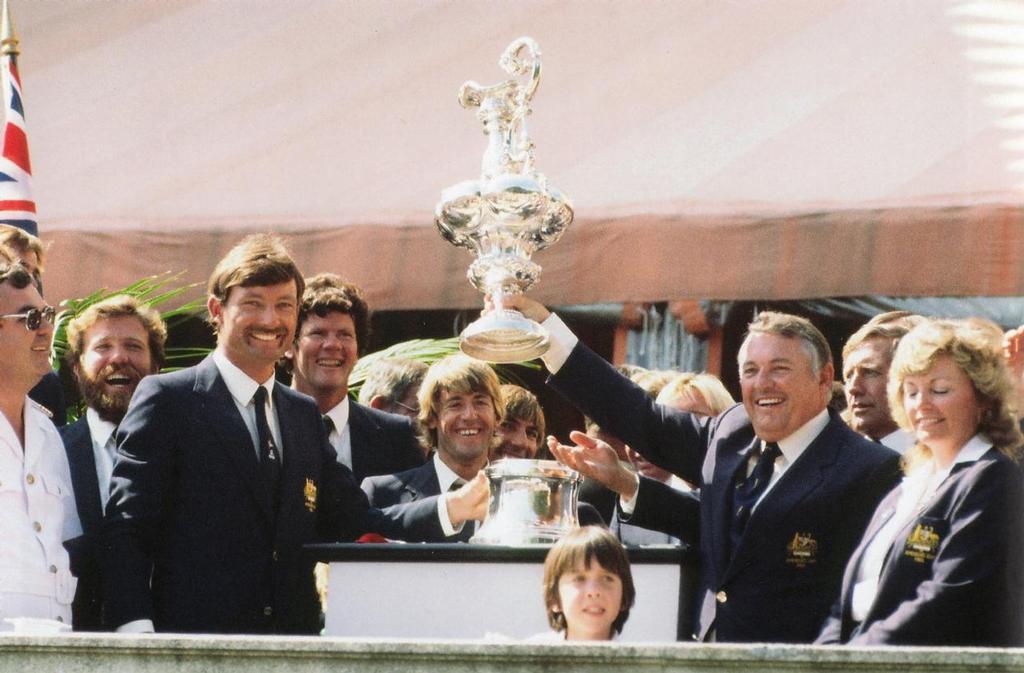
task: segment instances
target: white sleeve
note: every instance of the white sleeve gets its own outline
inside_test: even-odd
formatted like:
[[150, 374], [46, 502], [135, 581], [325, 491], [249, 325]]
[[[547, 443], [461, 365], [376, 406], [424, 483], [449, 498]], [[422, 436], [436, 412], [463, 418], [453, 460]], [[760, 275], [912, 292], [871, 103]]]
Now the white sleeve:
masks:
[[141, 619], [126, 623], [116, 628], [115, 632], [120, 633], [138, 634], [147, 633], [154, 633], [155, 631], [152, 620], [147, 619]]
[[541, 358], [550, 373], [555, 374], [562, 367], [577, 344], [578, 338], [553, 311], [541, 325], [549, 332], [550, 342], [549, 350]]

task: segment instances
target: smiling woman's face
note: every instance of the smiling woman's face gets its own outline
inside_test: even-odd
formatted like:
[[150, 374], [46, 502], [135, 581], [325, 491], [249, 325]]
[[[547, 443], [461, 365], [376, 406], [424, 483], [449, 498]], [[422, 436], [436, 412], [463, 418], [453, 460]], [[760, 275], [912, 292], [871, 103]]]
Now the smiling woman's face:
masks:
[[940, 356], [926, 373], [905, 376], [902, 383], [902, 404], [918, 441], [927, 446], [935, 453], [942, 453], [952, 456], [978, 431], [982, 408], [971, 380], [949, 356]]

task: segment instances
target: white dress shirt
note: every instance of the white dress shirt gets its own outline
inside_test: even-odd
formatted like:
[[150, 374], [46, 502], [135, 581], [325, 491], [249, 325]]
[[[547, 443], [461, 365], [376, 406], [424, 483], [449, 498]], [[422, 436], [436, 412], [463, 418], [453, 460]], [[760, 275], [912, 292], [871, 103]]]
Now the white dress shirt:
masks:
[[99, 413], [90, 406], [86, 411], [86, 420], [92, 443], [92, 447], [101, 501], [101, 511], [105, 509], [110, 496], [110, 484], [113, 467], [116, 457], [115, 424], [100, 418]]
[[342, 400], [325, 414], [330, 418], [334, 426], [329, 435], [329, 440], [337, 454], [339, 461], [346, 465], [349, 469], [353, 468], [351, 437], [349, 425], [350, 402], [347, 394]]
[[275, 443], [283, 458], [284, 446], [281, 438], [280, 427], [273, 401], [273, 390], [275, 383], [273, 374], [263, 382], [256, 382], [230, 361], [219, 347], [213, 353], [213, 360], [233, 399], [250, 435], [254, 449], [259, 459], [258, 450], [259, 444], [254, 396], [258, 387], [264, 387], [267, 391], [267, 401], [266, 414], [269, 427]]
[[68, 554], [62, 543], [83, 534], [75, 503], [67, 458], [60, 436], [48, 415], [34, 402], [26, 398], [23, 415], [25, 442], [23, 446], [8, 419], [0, 413], [0, 632], [14, 627], [4, 619], [24, 617], [53, 620], [71, 625], [71, 606], [77, 582], [70, 572]]
[[445, 535], [450, 537], [461, 532], [466, 524], [465, 521], [457, 527], [452, 525], [448, 512], [445, 495], [456, 481], [462, 482], [460, 486], [465, 483], [464, 479], [457, 474], [441, 460], [438, 452], [434, 451], [432, 458], [440, 487], [440, 496], [438, 500], [438, 514], [442, 529]]
[[916, 438], [913, 434], [902, 429], [897, 429], [880, 440], [881, 444], [895, 451], [901, 455], [905, 455], [907, 451], [916, 444]]

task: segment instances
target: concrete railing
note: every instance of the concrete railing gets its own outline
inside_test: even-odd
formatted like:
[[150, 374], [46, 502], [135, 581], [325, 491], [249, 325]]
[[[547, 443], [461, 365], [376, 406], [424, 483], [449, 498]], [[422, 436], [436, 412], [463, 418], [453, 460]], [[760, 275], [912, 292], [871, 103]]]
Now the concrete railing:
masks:
[[333, 673], [549, 673], [553, 671], [620, 672], [754, 673], [819, 672], [831, 671], [883, 673], [1024, 672], [1024, 650], [929, 648], [848, 649], [839, 647], [600, 643], [577, 645], [464, 641], [360, 640], [328, 638], [176, 636], [164, 635], [138, 637], [82, 634], [49, 637], [0, 634], [0, 673], [92, 672], [115, 673], [307, 673], [326, 671]]

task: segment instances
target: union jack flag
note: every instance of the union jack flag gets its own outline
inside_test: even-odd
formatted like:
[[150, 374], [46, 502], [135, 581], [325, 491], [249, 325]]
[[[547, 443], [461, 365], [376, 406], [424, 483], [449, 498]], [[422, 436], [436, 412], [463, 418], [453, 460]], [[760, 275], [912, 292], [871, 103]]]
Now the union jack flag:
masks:
[[0, 84], [3, 88], [5, 121], [0, 159], [0, 223], [14, 225], [37, 236], [36, 207], [32, 194], [32, 177], [20, 79], [17, 67], [18, 43], [9, 14], [7, 0], [3, 0], [2, 21], [0, 28]]

